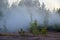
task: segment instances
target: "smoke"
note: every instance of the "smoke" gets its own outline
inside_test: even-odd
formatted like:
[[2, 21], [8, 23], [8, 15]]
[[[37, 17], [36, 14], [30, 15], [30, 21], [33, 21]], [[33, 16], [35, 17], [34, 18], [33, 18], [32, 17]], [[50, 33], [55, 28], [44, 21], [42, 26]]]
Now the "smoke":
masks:
[[[58, 14], [55, 12], [51, 12], [44, 9], [40, 7], [39, 8], [39, 4], [38, 6], [39, 2], [35, 2], [37, 3], [32, 5], [32, 3], [30, 7], [29, 8], [29, 3], [27, 7], [26, 4], [20, 4], [17, 6], [13, 4], [14, 5], [9, 8], [6, 8], [2, 7], [4, 8], [3, 12], [4, 16], [1, 23], [3, 26], [5, 20], [7, 22], [5, 24], [8, 29], [8, 30], [14, 32], [12, 31], [17, 31], [21, 28], [22, 28], [27, 31], [27, 30], [30, 26], [31, 18], [32, 15], [32, 21], [37, 20], [38, 24], [40, 25], [44, 25], [44, 22], [46, 13], [48, 13], [48, 18], [47, 16], [48, 20], [48, 25], [60, 24], [60, 18], [59, 14]], [[27, 2], [26, 0], [25, 2]], [[5, 5], [5, 4], [4, 3], [4, 5]], [[21, 5], [22, 5], [22, 6], [21, 7]]]

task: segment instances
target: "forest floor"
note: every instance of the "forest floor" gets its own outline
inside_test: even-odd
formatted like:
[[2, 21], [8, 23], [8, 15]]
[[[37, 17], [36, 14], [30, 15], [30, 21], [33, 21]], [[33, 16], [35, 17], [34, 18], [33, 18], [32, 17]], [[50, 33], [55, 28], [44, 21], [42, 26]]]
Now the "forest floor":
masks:
[[18, 35], [20, 34], [9, 34], [1, 36], [0, 35], [0, 40], [60, 40], [60, 32], [47, 32], [47, 36], [45, 36], [41, 34], [38, 36], [31, 36], [31, 35], [31, 33], [25, 33], [28, 35], [30, 35], [30, 36], [28, 36], [22, 37]]

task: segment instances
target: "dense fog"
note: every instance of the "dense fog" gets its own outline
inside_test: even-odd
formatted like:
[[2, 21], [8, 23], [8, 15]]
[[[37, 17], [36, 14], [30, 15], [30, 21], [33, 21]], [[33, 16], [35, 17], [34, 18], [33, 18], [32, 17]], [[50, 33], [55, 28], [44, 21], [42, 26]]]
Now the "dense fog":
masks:
[[21, 0], [17, 5], [16, 2], [11, 5], [11, 7], [9, 7], [9, 4], [7, 0], [0, 0], [0, 13], [2, 13], [2, 16], [0, 16], [0, 28], [5, 28], [3, 26], [5, 25], [7, 27], [8, 31], [13, 31], [11, 32], [16, 31], [17, 31], [21, 28], [24, 28], [22, 29], [26, 30], [30, 27], [30, 23], [31, 21], [34, 22], [32, 21], [37, 20], [38, 24], [40, 25], [44, 25], [44, 21], [49, 23], [47, 24], [49, 25], [53, 25], [58, 24], [59, 26], [60, 22], [60, 17], [58, 13], [54, 11], [47, 10], [45, 7], [45, 4], [43, 2], [41, 6], [39, 0]]

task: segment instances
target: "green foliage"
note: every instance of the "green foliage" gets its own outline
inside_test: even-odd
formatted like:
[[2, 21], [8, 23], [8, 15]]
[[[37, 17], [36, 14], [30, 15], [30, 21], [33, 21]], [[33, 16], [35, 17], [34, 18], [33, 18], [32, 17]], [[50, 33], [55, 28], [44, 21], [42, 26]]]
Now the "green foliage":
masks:
[[31, 31], [37, 29], [37, 21], [35, 20], [34, 22], [30, 24], [30, 32], [33, 32]]
[[38, 24], [36, 20], [32, 23], [31, 22], [30, 28], [30, 32], [34, 35], [39, 35], [41, 33], [45, 35], [46, 35], [47, 31], [47, 27], [43, 26], [45, 27], [41, 26], [38, 26]]
[[32, 31], [33, 35], [39, 35], [40, 33], [38, 29], [36, 29]]
[[40, 32], [42, 31], [40, 30], [44, 27], [43, 26], [39, 26], [37, 27], [39, 31]]
[[43, 27], [41, 30], [41, 34], [45, 36], [47, 36], [47, 27]]
[[41, 33], [44, 35], [46, 35], [47, 31], [47, 29], [48, 28], [44, 27], [41, 29]]
[[32, 23], [31, 22], [30, 28], [30, 32], [35, 35], [38, 35], [39, 33], [39, 31], [37, 27], [38, 27], [38, 24], [36, 20]]
[[23, 29], [22, 29], [19, 31], [18, 32], [20, 36], [24, 36], [24, 32], [25, 33]]

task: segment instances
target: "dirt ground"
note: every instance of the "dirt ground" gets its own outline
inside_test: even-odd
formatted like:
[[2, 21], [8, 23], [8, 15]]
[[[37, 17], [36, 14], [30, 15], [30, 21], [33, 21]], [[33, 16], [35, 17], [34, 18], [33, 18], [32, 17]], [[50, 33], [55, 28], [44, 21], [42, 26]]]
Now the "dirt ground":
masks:
[[29, 35], [31, 36], [22, 37], [17, 34], [15, 34], [12, 36], [0, 36], [0, 40], [60, 40], [60, 32], [47, 32], [47, 36], [45, 36], [41, 34], [38, 36], [32, 36], [30, 35], [32, 34], [28, 33], [25, 34]]

